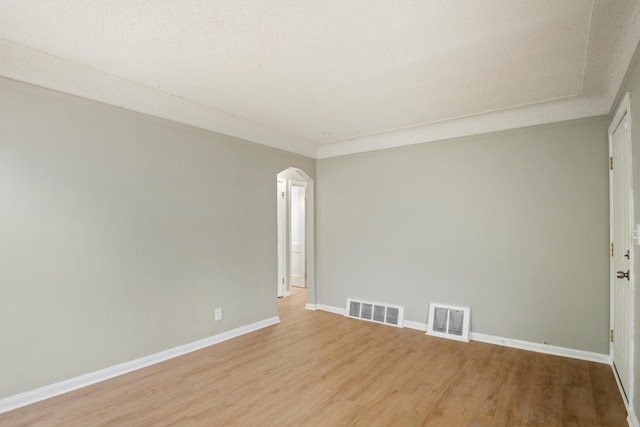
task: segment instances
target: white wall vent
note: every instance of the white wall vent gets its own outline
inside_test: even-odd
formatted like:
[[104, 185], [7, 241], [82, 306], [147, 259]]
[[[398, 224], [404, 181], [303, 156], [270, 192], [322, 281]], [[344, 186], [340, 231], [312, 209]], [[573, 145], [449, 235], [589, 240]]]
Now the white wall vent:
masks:
[[432, 335], [456, 340], [465, 342], [469, 342], [469, 331], [470, 311], [470, 307], [459, 307], [451, 306], [435, 303], [430, 304], [427, 328], [427, 335]]
[[345, 316], [394, 326], [402, 328], [404, 323], [404, 307], [395, 305], [376, 303], [348, 298], [345, 312]]

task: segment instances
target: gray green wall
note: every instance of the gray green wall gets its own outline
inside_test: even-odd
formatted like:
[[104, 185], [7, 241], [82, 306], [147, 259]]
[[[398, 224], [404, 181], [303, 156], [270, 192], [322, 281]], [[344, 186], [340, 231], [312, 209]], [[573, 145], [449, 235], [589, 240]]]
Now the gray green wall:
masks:
[[[77, 376], [276, 316], [277, 312], [276, 293], [277, 262], [276, 245], [276, 174], [291, 165], [315, 176], [315, 160], [161, 120], [0, 79], [0, 398]], [[214, 322], [214, 307], [224, 308], [224, 320]]]
[[343, 308], [347, 297], [404, 305], [407, 320], [426, 323], [430, 301], [471, 307], [471, 327], [474, 332], [607, 354], [609, 321], [608, 202], [607, 132], [608, 118], [552, 125], [320, 160], [317, 165], [317, 303]]

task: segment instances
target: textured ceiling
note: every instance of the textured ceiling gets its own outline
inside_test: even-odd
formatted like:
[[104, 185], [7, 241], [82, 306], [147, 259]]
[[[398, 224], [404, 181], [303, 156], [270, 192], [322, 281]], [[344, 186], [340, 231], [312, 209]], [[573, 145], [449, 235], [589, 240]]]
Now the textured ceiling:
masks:
[[213, 0], [113, 0], [105, 1], [67, 0], [3, 0], [0, 4], [0, 76], [49, 88], [314, 157], [325, 157], [609, 113], [640, 37], [640, 3], [636, 0], [468, 0], [446, 1], [371, 0], [304, 2]]

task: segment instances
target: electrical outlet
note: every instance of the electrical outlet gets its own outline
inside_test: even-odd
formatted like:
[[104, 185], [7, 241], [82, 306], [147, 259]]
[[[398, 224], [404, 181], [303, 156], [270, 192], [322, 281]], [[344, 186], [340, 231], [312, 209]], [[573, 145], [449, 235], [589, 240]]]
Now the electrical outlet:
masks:
[[217, 321], [222, 320], [223, 317], [222, 308], [216, 308], [215, 311], [215, 320]]

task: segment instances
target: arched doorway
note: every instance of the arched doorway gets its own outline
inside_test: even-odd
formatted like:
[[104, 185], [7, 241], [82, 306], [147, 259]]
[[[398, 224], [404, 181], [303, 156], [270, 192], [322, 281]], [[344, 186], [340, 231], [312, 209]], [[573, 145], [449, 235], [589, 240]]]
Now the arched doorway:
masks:
[[277, 297], [287, 297], [298, 289], [306, 288], [307, 298], [307, 308], [315, 307], [316, 297], [315, 293], [314, 236], [314, 184], [312, 179], [302, 170], [295, 168], [289, 168], [278, 173], [277, 180], [278, 266], [277, 291]]

